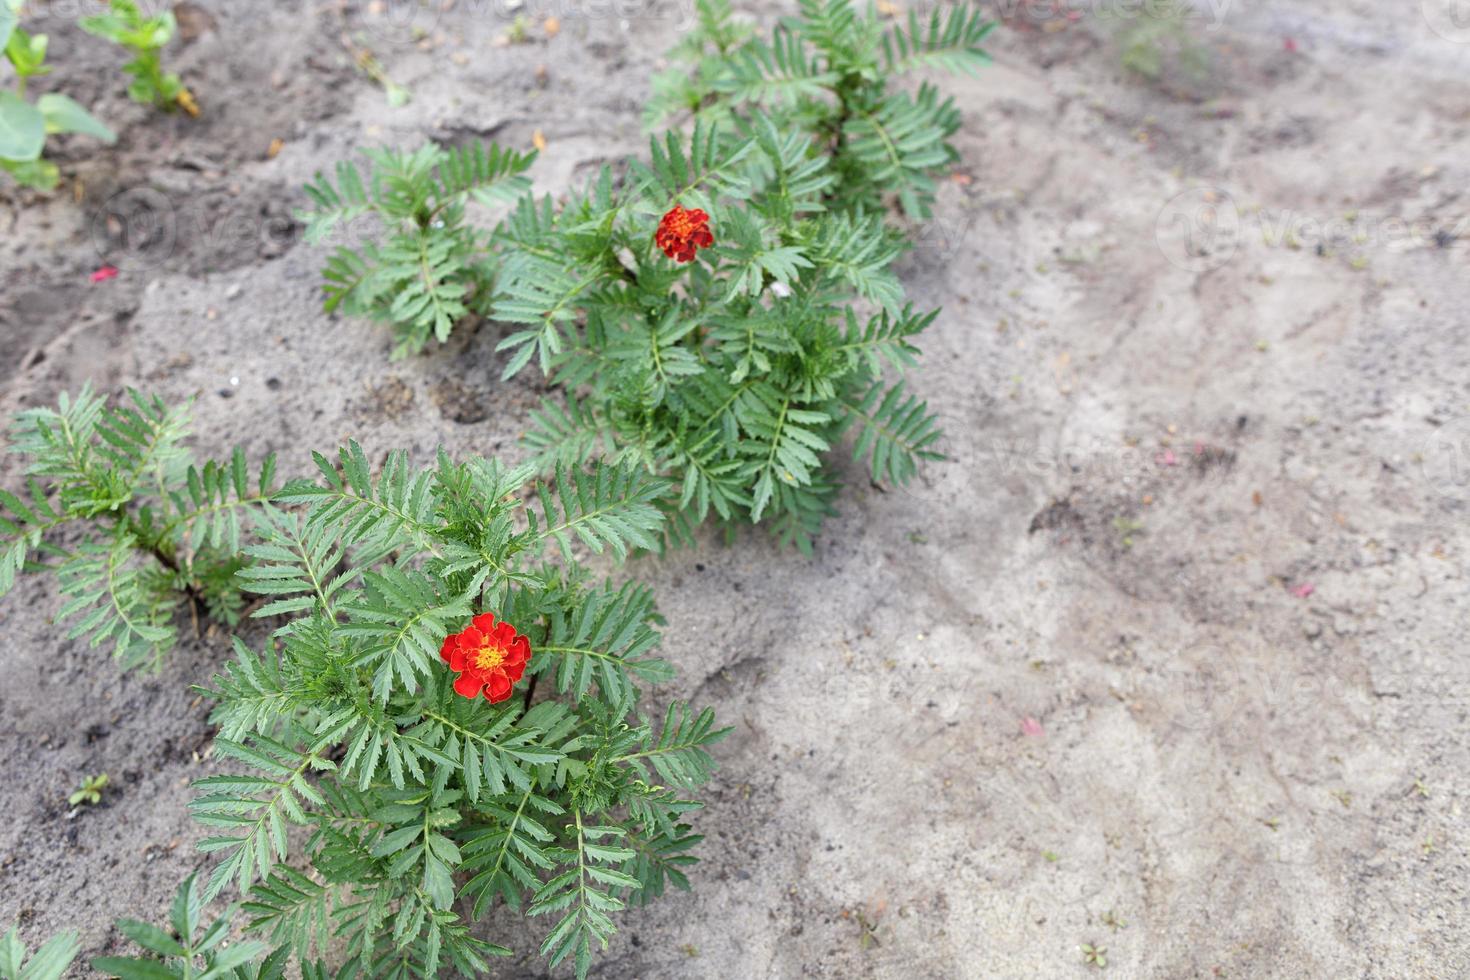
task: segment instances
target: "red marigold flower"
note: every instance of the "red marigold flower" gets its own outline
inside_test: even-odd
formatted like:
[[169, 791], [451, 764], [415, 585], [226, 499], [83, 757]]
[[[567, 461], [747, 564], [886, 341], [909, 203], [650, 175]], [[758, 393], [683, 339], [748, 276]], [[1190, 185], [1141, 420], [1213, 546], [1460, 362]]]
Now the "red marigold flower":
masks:
[[693, 261], [698, 249], [711, 247], [714, 243], [714, 238], [708, 227], [709, 215], [701, 209], [686, 209], [677, 204], [661, 218], [655, 237], [656, 244], [670, 258], [680, 263]]
[[506, 622], [498, 622], [494, 614], [486, 613], [474, 617], [470, 626], [461, 632], [447, 637], [441, 649], [441, 656], [451, 670], [460, 673], [453, 684], [455, 692], [467, 698], [475, 698], [482, 693], [493, 704], [510, 698], [514, 684], [521, 679], [531, 655], [529, 641]]

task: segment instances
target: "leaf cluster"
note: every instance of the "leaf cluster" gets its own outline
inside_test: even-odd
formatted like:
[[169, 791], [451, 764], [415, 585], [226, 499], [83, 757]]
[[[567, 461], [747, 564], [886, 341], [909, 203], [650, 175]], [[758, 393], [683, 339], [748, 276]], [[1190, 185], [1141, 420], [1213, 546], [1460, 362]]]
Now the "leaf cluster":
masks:
[[125, 667], [160, 664], [177, 639], [176, 617], [182, 602], [231, 626], [239, 619], [244, 604], [234, 576], [242, 567], [242, 539], [252, 516], [274, 493], [274, 456], [253, 471], [238, 448], [227, 460], [198, 463], [183, 444], [190, 428], [188, 405], [176, 406], [133, 390], [113, 405], [85, 386], [75, 398], [62, 394], [57, 407], [19, 412], [11, 426], [9, 450], [26, 458], [26, 488], [18, 494], [0, 490], [0, 597], [11, 589], [22, 570], [54, 569], [65, 601], [57, 619], [73, 621], [67, 638], [86, 640], [91, 647], [108, 646]]
[[920, 68], [973, 74], [990, 61], [981, 44], [994, 26], [977, 8], [961, 3], [947, 12], [936, 6], [926, 20], [913, 11], [887, 26], [871, 8], [861, 15], [848, 0], [800, 0], [798, 15], [782, 19], [767, 37], [736, 21], [729, 0], [696, 0], [696, 27], [669, 53], [676, 65], [655, 78], [646, 114], [651, 124], [686, 113], [709, 122], [748, 122], [756, 110], [769, 115], [781, 133], [805, 133], [830, 156], [834, 182], [826, 197], [833, 209], [878, 211], [894, 196], [910, 218], [929, 218], [934, 196], [934, 172], [959, 158], [947, 141], [959, 128], [958, 111], [933, 85], [923, 84], [916, 95], [890, 88], [890, 82]]
[[0, 171], [7, 173], [22, 186], [45, 190], [53, 189], [59, 181], [59, 168], [42, 157], [48, 134], [78, 133], [98, 138], [109, 144], [115, 142], [116, 135], [71, 98], [59, 93], [44, 93], [33, 103], [26, 99], [26, 87], [30, 78], [46, 74], [51, 70], [45, 63], [48, 41], [47, 35], [29, 33], [18, 26], [22, 0], [0, 0], [0, 51], [13, 70], [16, 78], [14, 90], [0, 89]]
[[469, 202], [491, 205], [513, 201], [531, 186], [523, 174], [536, 155], [471, 144], [461, 148], [447, 149], [429, 145], [412, 152], [364, 150], [367, 176], [352, 161], [339, 162], [333, 179], [319, 172], [305, 190], [315, 209], [304, 214], [307, 241], [317, 243], [345, 235], [369, 222], [361, 248], [339, 243], [325, 269], [325, 311], [370, 318], [391, 326], [395, 339], [395, 359], [421, 350], [429, 340], [446, 341], [454, 325], [471, 315], [488, 313], [494, 273], [484, 249], [486, 236], [465, 220]]

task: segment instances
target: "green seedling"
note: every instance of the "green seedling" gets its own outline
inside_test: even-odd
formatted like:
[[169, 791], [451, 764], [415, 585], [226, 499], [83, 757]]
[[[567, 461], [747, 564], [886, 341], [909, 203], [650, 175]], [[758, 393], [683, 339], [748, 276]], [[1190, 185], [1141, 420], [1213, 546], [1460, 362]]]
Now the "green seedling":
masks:
[[133, 59], [124, 66], [124, 72], [132, 78], [127, 93], [136, 102], [167, 111], [182, 109], [192, 117], [201, 114], [197, 102], [176, 73], [163, 71], [161, 52], [178, 31], [174, 13], [167, 9], [151, 17], [145, 16], [134, 0], [112, 0], [105, 13], [81, 18], [80, 25], [84, 30], [120, 45], [133, 54]]
[[109, 784], [110, 779], [106, 772], [98, 775], [84, 777], [81, 786], [68, 796], [68, 803], [73, 806], [86, 805], [94, 806], [101, 803], [103, 792]]
[[27, 101], [26, 92], [29, 79], [49, 73], [50, 69], [45, 63], [48, 42], [47, 35], [29, 33], [19, 27], [19, 14], [22, 0], [0, 0], [0, 48], [15, 73], [14, 88], [0, 90], [0, 172], [8, 173], [19, 185], [40, 190], [53, 190], [61, 179], [58, 167], [42, 157], [48, 135], [75, 133], [92, 136], [109, 144], [115, 142], [116, 135], [72, 99], [60, 93], [45, 93], [33, 102]]

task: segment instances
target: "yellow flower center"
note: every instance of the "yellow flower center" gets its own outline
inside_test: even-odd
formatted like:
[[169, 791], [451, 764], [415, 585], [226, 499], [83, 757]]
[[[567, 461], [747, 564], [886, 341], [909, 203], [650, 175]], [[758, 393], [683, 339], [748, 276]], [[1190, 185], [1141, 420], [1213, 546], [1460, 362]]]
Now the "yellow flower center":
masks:
[[493, 640], [487, 638], [480, 648], [473, 654], [473, 666], [479, 670], [490, 670], [500, 666], [506, 656], [506, 651], [503, 646], [495, 644]]

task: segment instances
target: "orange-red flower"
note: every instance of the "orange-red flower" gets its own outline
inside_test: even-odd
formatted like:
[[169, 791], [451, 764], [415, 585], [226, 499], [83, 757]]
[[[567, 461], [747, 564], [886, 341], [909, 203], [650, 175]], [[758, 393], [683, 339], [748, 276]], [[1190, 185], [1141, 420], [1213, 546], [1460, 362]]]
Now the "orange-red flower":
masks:
[[461, 632], [447, 637], [441, 649], [441, 656], [451, 670], [460, 673], [453, 684], [455, 692], [467, 698], [475, 698], [482, 693], [493, 704], [510, 698], [514, 684], [520, 680], [531, 655], [529, 641], [506, 622], [498, 622], [493, 614], [485, 613], [474, 617], [470, 626]]
[[709, 215], [701, 209], [686, 209], [677, 204], [661, 218], [655, 237], [656, 244], [670, 258], [680, 263], [693, 261], [698, 249], [711, 247], [714, 243], [714, 238], [708, 227]]

